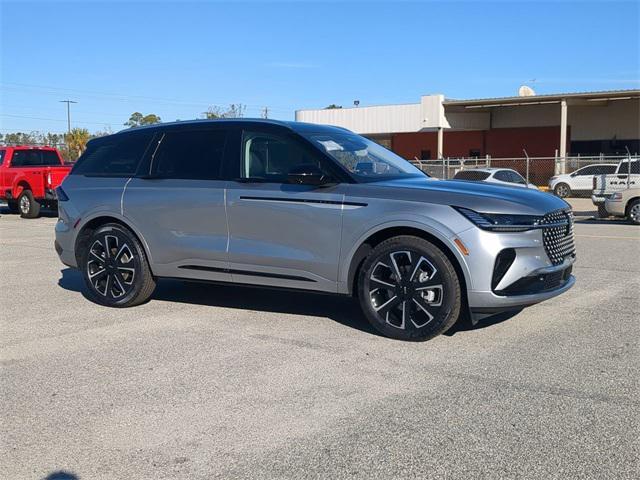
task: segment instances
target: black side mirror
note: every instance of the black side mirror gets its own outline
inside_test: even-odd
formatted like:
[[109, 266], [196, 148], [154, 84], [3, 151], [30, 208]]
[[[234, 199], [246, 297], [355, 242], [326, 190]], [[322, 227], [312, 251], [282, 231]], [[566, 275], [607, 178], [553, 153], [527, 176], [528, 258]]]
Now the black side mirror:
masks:
[[293, 167], [288, 174], [288, 181], [293, 184], [310, 185], [320, 185], [328, 183], [328, 178], [316, 165], [310, 164]]

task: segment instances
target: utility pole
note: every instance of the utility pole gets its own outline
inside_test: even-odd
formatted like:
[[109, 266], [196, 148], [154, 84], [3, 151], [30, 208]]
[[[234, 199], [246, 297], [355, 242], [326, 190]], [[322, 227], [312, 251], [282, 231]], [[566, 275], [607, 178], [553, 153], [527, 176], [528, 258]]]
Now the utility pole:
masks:
[[66, 99], [68, 100], [63, 100], [59, 102], [62, 103], [66, 103], [67, 105], [67, 111], [68, 129], [68, 133], [72, 132], [71, 131], [70, 114], [70, 104], [73, 103], [78, 103], [78, 102], [70, 100]]
[[264, 107], [263, 111], [262, 112], [262, 118], [267, 119], [268, 119], [268, 107]]

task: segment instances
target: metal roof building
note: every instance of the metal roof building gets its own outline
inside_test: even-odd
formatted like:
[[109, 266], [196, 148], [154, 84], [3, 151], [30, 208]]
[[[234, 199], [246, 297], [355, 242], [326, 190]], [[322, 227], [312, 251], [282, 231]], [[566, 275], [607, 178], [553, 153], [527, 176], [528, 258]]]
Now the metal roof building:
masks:
[[370, 137], [387, 146], [406, 158], [472, 157], [476, 156], [511, 157], [522, 156], [525, 149], [532, 156], [594, 155], [624, 153], [628, 147], [632, 152], [640, 152], [640, 89], [536, 95], [462, 100], [445, 98], [442, 94], [421, 96], [419, 103], [330, 109], [298, 110], [295, 116], [297, 121], [341, 126]]

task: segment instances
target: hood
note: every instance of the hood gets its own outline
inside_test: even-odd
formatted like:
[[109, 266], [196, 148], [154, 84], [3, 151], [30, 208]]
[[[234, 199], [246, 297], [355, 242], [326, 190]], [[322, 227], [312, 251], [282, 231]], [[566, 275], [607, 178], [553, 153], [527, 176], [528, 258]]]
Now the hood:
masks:
[[554, 195], [530, 188], [502, 186], [486, 182], [480, 182], [457, 180], [439, 180], [426, 177], [413, 177], [408, 179], [398, 179], [382, 181], [369, 184], [384, 189], [391, 189], [396, 190], [399, 197], [410, 200], [464, 207], [486, 213], [496, 213], [519, 214], [542, 215], [552, 211], [569, 207], [568, 203]]

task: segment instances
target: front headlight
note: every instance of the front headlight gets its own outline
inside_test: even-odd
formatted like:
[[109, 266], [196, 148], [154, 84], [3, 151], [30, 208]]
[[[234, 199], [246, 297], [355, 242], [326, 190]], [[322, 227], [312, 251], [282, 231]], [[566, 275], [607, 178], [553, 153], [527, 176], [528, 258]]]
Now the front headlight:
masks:
[[504, 214], [482, 213], [461, 207], [453, 207], [466, 218], [480, 228], [486, 230], [500, 232], [521, 232], [542, 227], [543, 216], [519, 215]]

